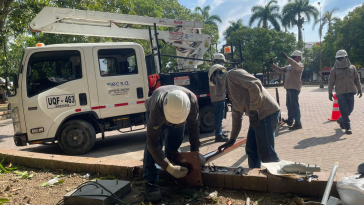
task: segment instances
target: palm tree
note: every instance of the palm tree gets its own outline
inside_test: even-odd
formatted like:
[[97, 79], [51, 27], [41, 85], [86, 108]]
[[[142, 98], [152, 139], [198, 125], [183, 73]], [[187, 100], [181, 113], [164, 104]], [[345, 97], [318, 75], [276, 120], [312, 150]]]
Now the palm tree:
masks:
[[283, 16], [282, 21], [282, 25], [287, 27], [290, 28], [294, 26], [298, 26], [298, 40], [302, 42], [302, 28], [303, 24], [305, 21], [305, 17], [307, 18], [307, 22], [311, 22], [311, 17], [313, 16], [316, 22], [319, 13], [318, 9], [313, 6], [309, 4], [309, 0], [289, 0], [287, 4], [283, 7], [282, 14]]
[[233, 32], [238, 30], [241, 29], [245, 28], [247, 27], [243, 25], [243, 20], [241, 19], [236, 20], [238, 21], [229, 21], [230, 25], [223, 33], [223, 35], [226, 41], [229, 36], [230, 38], [230, 36]]
[[203, 16], [204, 22], [205, 24], [216, 25], [214, 26], [218, 27], [216, 22], [222, 23], [222, 21], [220, 17], [221, 16], [216, 15], [212, 15], [210, 16], [209, 12], [211, 8], [209, 7], [211, 6], [207, 5], [202, 8], [201, 7], [197, 7], [195, 8], [195, 12], [196, 12], [200, 11], [202, 16]]
[[281, 15], [278, 13], [280, 9], [281, 8], [277, 5], [277, 0], [271, 0], [264, 7], [259, 5], [253, 6], [251, 10], [253, 13], [249, 21], [249, 25], [251, 28], [252, 23], [257, 20], [259, 20], [258, 25], [258, 27], [260, 27], [268, 29], [268, 22], [270, 22], [273, 26], [276, 31], [280, 31], [280, 26], [277, 20], [277, 19], [281, 19]]
[[320, 21], [321, 19], [321, 26], [319, 30], [319, 34], [321, 35], [322, 29], [327, 23], [328, 27], [328, 32], [331, 32], [331, 28], [332, 24], [338, 21], [340, 19], [336, 17], [332, 17], [332, 15], [335, 10], [340, 10], [336, 8], [332, 10], [329, 12], [330, 11], [326, 11], [322, 17], [316, 21], [315, 22], [313, 25], [313, 29]]

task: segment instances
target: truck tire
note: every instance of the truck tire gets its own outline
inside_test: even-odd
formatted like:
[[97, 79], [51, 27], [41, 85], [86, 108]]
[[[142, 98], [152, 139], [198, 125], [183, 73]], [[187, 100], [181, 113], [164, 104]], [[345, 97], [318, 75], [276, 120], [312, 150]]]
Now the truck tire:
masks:
[[81, 155], [86, 153], [94, 146], [96, 139], [96, 133], [94, 128], [89, 122], [82, 120], [71, 120], [62, 125], [58, 138], [58, 143], [60, 147], [66, 154], [71, 155]]
[[215, 129], [214, 113], [214, 109], [213, 105], [206, 105], [201, 108], [199, 113], [200, 119], [200, 132], [203, 133], [209, 133], [214, 131]]

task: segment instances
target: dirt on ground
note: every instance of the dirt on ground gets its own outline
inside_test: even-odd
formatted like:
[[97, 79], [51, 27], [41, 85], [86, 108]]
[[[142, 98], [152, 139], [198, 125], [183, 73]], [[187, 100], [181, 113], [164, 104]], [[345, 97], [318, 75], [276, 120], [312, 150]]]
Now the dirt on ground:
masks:
[[[3, 204], [26, 205], [30, 204], [39, 205], [47, 205], [64, 204], [59, 202], [65, 194], [75, 189], [81, 184], [93, 179], [105, 177], [106, 176], [92, 175], [87, 179], [83, 178], [86, 173], [75, 173], [63, 172], [63, 170], [37, 169], [20, 167], [16, 170], [11, 170], [10, 173], [4, 173], [4, 169], [0, 167], [3, 172], [0, 177], [0, 205], [3, 201], [10, 200]], [[165, 205], [170, 204], [172, 205], [177, 204], [181, 205], [190, 204], [199, 204], [246, 205], [247, 196], [250, 200], [250, 205], [280, 205], [301, 205], [305, 201], [309, 200], [318, 201], [318, 199], [310, 198], [303, 198], [289, 194], [283, 194], [267, 193], [238, 190], [230, 190], [206, 187], [190, 188], [176, 185], [172, 180], [162, 180], [158, 185], [164, 188], [162, 192], [165, 200], [159, 203], [153, 203], [153, 205], [161, 204]], [[151, 203], [145, 201], [144, 193], [145, 185], [143, 180], [131, 180], [131, 192], [122, 199], [126, 204], [136, 204], [151, 205]], [[46, 183], [57, 176], [59, 183], [52, 186]], [[108, 179], [115, 178], [112, 176], [107, 176]], [[116, 178], [120, 180], [127, 180], [120, 178]], [[15, 166], [10, 165], [10, 168]]]

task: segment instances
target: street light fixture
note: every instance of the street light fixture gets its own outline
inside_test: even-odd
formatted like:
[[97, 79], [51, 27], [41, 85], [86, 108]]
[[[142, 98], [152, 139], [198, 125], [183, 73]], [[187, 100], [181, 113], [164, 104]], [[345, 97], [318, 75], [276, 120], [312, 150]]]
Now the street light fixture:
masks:
[[321, 64], [323, 63], [321, 63], [322, 57], [321, 58], [322, 54], [322, 44], [321, 40], [322, 32], [322, 28], [321, 19], [322, 21], [321, 12], [321, 5], [319, 1], [318, 4], [320, 7], [320, 25], [319, 29], [320, 29], [319, 33], [320, 39], [320, 63], [319, 67], [321, 75], [320, 80], [320, 88], [324, 88], [324, 86], [322, 80], [323, 77]]

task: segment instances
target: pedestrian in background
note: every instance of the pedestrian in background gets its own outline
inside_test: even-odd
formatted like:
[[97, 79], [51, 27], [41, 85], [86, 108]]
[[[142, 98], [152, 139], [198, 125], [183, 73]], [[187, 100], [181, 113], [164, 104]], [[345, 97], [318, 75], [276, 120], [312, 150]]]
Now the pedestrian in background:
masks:
[[301, 80], [304, 67], [301, 61], [302, 57], [302, 52], [297, 50], [291, 54], [291, 57], [289, 57], [282, 51], [281, 56], [291, 65], [281, 68], [279, 66], [275, 65], [272, 58], [270, 59], [270, 63], [275, 71], [279, 73], [285, 73], [285, 80], [284, 87], [286, 90], [286, 104], [288, 112], [288, 119], [282, 118], [282, 121], [288, 125], [290, 130], [302, 129], [301, 117], [299, 101], [299, 95], [301, 90], [302, 84]]
[[361, 99], [362, 95], [362, 91], [361, 84], [357, 70], [355, 66], [351, 64], [348, 58], [347, 52], [344, 50], [338, 50], [335, 57], [337, 59], [334, 66], [331, 70], [330, 73], [328, 90], [329, 94], [329, 98], [332, 102], [334, 97], [332, 92], [334, 85], [339, 106], [339, 110], [342, 116], [337, 120], [337, 122], [343, 130], [344, 128], [346, 134], [352, 134], [351, 123], [349, 117], [352, 112], [354, 108], [354, 95], [357, 94]]
[[[215, 142], [226, 142], [229, 140], [227, 135], [223, 133], [222, 128], [222, 122], [224, 115], [225, 108], [226, 92], [226, 78], [222, 78], [218, 75], [214, 75], [210, 82], [214, 81], [215, 83], [216, 84], [210, 83], [209, 84], [210, 96], [212, 104], [213, 104], [214, 108], [215, 131]], [[223, 66], [226, 60], [224, 55], [220, 53], [218, 53], [214, 55], [213, 66], [210, 68], [209, 73], [214, 71], [220, 67]], [[222, 68], [218, 70], [222, 71]]]

